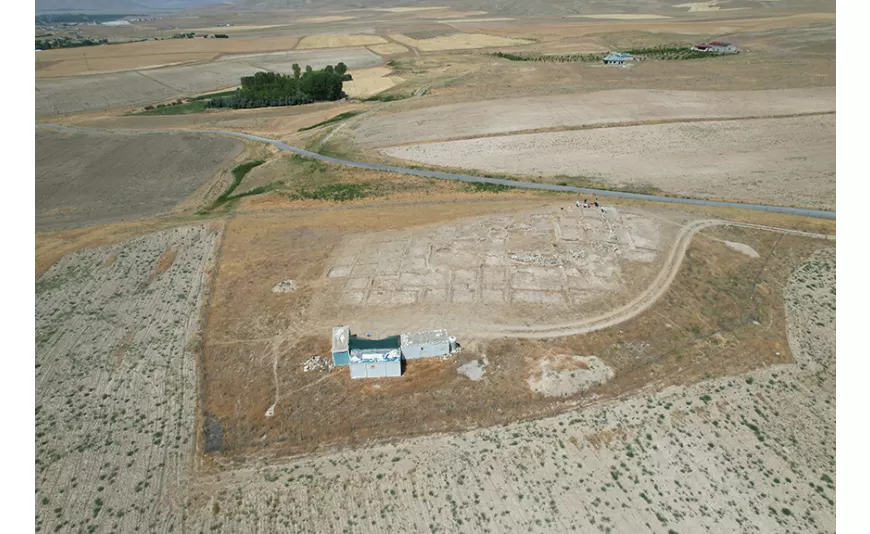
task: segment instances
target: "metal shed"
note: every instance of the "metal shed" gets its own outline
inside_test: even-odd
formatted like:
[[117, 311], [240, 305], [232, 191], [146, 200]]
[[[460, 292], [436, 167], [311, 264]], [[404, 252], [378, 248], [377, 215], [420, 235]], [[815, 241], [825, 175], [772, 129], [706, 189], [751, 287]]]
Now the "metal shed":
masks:
[[401, 376], [401, 357], [397, 348], [384, 353], [367, 353], [360, 355], [351, 355], [349, 365], [351, 378], [368, 378], [397, 377]]
[[437, 330], [404, 334], [401, 335], [401, 352], [403, 357], [408, 360], [431, 357], [437, 357], [446, 355], [450, 353], [450, 345], [448, 333], [443, 329]]

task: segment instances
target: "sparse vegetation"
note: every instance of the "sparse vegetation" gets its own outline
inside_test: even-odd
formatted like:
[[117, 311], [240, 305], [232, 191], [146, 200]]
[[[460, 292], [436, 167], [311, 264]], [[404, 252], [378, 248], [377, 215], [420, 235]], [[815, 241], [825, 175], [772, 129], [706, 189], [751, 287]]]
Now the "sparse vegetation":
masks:
[[347, 111], [349, 112], [344, 112], [337, 115], [328, 119], [312, 125], [305, 127], [299, 129], [300, 132], [309, 130], [323, 126], [335, 123], [355, 116], [359, 114], [359, 111]]

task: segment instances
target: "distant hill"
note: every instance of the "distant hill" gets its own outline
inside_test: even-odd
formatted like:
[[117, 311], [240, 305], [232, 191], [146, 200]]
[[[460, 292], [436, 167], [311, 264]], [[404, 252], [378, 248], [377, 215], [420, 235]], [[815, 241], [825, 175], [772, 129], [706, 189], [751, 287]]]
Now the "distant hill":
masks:
[[220, 0], [36, 0], [36, 13], [81, 12], [138, 13], [144, 11], [167, 10], [177, 10], [190, 8], [208, 4], [214, 4], [225, 3]]

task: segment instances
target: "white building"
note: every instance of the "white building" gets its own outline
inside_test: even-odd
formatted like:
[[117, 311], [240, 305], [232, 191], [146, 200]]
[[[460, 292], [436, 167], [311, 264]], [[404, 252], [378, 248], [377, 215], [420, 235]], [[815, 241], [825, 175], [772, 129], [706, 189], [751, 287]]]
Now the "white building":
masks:
[[442, 329], [437, 330], [405, 334], [401, 334], [401, 352], [403, 357], [408, 360], [431, 357], [436, 357], [448, 355], [451, 351], [450, 346], [450, 339], [446, 330]]

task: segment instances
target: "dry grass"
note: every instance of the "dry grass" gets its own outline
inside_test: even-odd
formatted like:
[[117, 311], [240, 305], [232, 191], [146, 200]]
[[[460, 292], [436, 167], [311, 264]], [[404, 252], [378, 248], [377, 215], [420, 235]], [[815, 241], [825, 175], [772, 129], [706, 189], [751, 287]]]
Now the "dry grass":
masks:
[[387, 42], [384, 38], [374, 35], [317, 35], [305, 37], [298, 44], [297, 49], [337, 48], [386, 44]]
[[435, 51], [465, 49], [472, 49], [503, 46], [515, 46], [528, 44], [532, 42], [525, 39], [517, 39], [477, 33], [469, 34], [463, 33], [417, 40], [402, 34], [391, 34], [390, 38], [398, 42], [422, 51]]
[[391, 76], [393, 70], [388, 67], [375, 67], [375, 68], [355, 70], [352, 74], [354, 78], [348, 82], [344, 82], [343, 88], [347, 95], [352, 97], [363, 98], [375, 95], [403, 82], [404, 80], [397, 76]]
[[168, 269], [174, 262], [177, 256], [178, 250], [175, 248], [169, 248], [162, 253], [158, 259], [153, 272], [149, 278], [149, 283]]
[[259, 38], [205, 39], [168, 39], [160, 41], [150, 41], [83, 48], [48, 50], [36, 54], [36, 78], [48, 78], [114, 72], [207, 61], [211, 61], [225, 55], [280, 51], [294, 49], [300, 39], [294, 37], [278, 37], [269, 39]]

